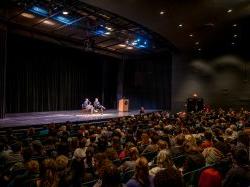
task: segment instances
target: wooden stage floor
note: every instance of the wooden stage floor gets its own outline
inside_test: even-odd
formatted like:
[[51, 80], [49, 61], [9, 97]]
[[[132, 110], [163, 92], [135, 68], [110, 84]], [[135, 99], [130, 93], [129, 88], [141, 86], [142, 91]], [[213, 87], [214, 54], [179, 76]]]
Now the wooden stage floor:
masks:
[[[69, 121], [73, 123], [88, 123], [98, 121], [105, 121], [114, 118], [129, 116], [134, 115], [138, 115], [140, 111], [136, 110], [132, 110], [128, 112], [119, 112], [116, 110], [107, 110], [102, 114], [82, 114], [80, 110], [75, 110], [71, 111], [59, 111], [43, 112], [23, 113], [7, 114], [5, 119], [0, 119], [0, 128], [13, 127], [21, 127], [35, 125], [40, 125], [54, 123], [63, 123], [67, 121]], [[154, 112], [159, 110], [146, 110], [146, 113], [149, 113]]]

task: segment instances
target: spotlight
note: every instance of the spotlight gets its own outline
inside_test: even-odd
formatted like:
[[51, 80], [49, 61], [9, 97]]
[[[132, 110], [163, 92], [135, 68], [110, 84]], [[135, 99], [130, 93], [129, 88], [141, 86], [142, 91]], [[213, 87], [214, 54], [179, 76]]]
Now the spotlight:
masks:
[[233, 37], [236, 38], [239, 36], [236, 34], [234, 34]]
[[178, 27], [183, 27], [183, 24], [179, 24]]
[[134, 47], [128, 46], [126, 49], [132, 50], [133, 48]]
[[227, 12], [227, 13], [231, 13], [233, 10], [232, 9], [228, 9]]
[[124, 44], [119, 44], [120, 47], [126, 47], [126, 45]]
[[203, 49], [199, 48], [198, 47], [198, 51], [201, 51]]
[[54, 25], [56, 24], [51, 21], [47, 20], [46, 20], [42, 23], [49, 25]]
[[195, 42], [195, 45], [199, 45], [200, 44], [197, 40], [197, 42]]
[[189, 34], [190, 37], [193, 37], [193, 34]]
[[105, 32], [105, 35], [110, 35], [112, 33], [110, 32]]
[[160, 15], [164, 15], [165, 13], [166, 12], [162, 10], [161, 12], [160, 10]]
[[23, 13], [20, 15], [26, 18], [32, 19], [36, 17], [35, 16], [31, 14], [27, 13]]
[[233, 27], [237, 27], [237, 24], [233, 24]]
[[70, 13], [67, 11], [63, 11], [63, 13], [62, 11], [63, 15], [68, 15]]

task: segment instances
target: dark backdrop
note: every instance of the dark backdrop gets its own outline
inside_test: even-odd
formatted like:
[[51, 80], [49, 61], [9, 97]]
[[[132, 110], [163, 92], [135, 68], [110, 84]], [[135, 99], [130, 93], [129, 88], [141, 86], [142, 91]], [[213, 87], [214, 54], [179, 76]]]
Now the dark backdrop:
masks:
[[116, 59], [94, 54], [70, 48], [63, 47], [56, 45], [40, 41], [14, 35], [8, 35], [8, 55], [6, 85], [7, 85], [6, 94], [6, 109], [7, 113], [20, 112], [50, 111], [59, 110], [66, 110], [79, 109], [83, 98], [87, 97], [93, 100], [95, 96], [100, 98], [108, 108], [114, 108], [116, 97], [116, 90], [117, 82], [116, 82], [118, 63], [119, 61]]
[[143, 105], [145, 108], [156, 109], [171, 109], [171, 72], [172, 58], [170, 53], [164, 52], [166, 53], [159, 54], [155, 56], [146, 59], [136, 60], [130, 60], [126, 61], [125, 65], [124, 82], [124, 96], [130, 98], [130, 108], [138, 108]]

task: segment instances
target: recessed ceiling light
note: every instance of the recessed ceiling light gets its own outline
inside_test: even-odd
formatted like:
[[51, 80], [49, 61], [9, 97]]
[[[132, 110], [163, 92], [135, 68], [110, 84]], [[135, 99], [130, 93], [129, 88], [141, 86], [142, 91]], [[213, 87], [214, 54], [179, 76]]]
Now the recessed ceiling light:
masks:
[[160, 15], [164, 15], [165, 13], [166, 12], [162, 10], [161, 12], [160, 10]]
[[236, 38], [239, 36], [236, 34], [234, 34], [233, 37]]
[[134, 47], [128, 46], [126, 49], [132, 50], [133, 48]]
[[47, 20], [46, 20], [42, 23], [49, 25], [55, 25], [55, 23], [51, 21]]
[[112, 28], [110, 27], [105, 27], [107, 30], [112, 31]]
[[199, 45], [200, 44], [197, 40], [197, 42], [195, 42], [195, 45]]
[[70, 13], [67, 11], [63, 11], [63, 13], [62, 11], [63, 15], [68, 15]]
[[190, 37], [193, 37], [193, 34], [189, 34]]
[[237, 27], [237, 24], [233, 24], [233, 27]]
[[230, 43], [233, 45], [235, 45], [235, 42]]
[[126, 47], [126, 45], [124, 44], [119, 44], [120, 47]]
[[203, 49], [199, 48], [198, 47], [198, 51], [201, 51]]
[[25, 12], [20, 15], [26, 18], [32, 19], [36, 17], [32, 14], [26, 13]]
[[231, 13], [233, 10], [232, 9], [228, 9], [227, 12], [227, 13]]
[[183, 24], [179, 24], [178, 27], [183, 27]]

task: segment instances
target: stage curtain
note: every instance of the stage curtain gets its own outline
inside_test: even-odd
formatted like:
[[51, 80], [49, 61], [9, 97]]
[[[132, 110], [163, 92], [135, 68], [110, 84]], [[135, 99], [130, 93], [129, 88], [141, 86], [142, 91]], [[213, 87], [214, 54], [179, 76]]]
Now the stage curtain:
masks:
[[[105, 99], [104, 105], [108, 108], [113, 107], [113, 103], [116, 99], [116, 81], [113, 77], [117, 77], [117, 60], [110, 57], [106, 57], [70, 48], [63, 47], [56, 45], [13, 35], [8, 43], [8, 50], [7, 79], [7, 113], [26, 112], [51, 111], [66, 110], [75, 110], [81, 108], [81, 103], [86, 96], [93, 101], [95, 97], [99, 97], [103, 102]], [[108, 66], [105, 68], [113, 71], [103, 71], [104, 66]], [[107, 76], [102, 74], [107, 72]], [[103, 81], [103, 77], [108, 80]]]
[[7, 50], [7, 32], [5, 27], [0, 25], [0, 118], [4, 118], [5, 116], [5, 112], [6, 96], [6, 83], [5, 85], [6, 77], [6, 72], [7, 54], [6, 56]]

